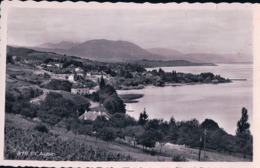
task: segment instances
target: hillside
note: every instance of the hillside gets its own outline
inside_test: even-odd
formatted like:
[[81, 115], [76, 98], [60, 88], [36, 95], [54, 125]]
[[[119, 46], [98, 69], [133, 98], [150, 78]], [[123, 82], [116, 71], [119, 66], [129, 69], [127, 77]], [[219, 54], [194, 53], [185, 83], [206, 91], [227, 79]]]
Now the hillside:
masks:
[[246, 55], [232, 54], [227, 54], [207, 53], [183, 53], [179, 51], [166, 48], [151, 48], [146, 50], [150, 52], [151, 53], [165, 56], [166, 57], [171, 58], [174, 60], [185, 60], [193, 62], [202, 63], [231, 63], [248, 62], [252, 62], [252, 57]]
[[164, 61], [148, 60], [140, 60], [138, 61], [133, 61], [136, 63], [146, 68], [156, 67], [160, 67], [165, 66], [163, 67], [179, 66], [215, 66], [215, 64], [211, 63], [197, 63], [184, 60], [180, 60]]
[[58, 43], [46, 43], [36, 46], [36, 48], [42, 48], [57, 49], [68, 49], [75, 46], [79, 44], [80, 43], [76, 43], [68, 41], [62, 41]]
[[[199, 152], [198, 149], [189, 148], [183, 145], [177, 145], [168, 143], [163, 146], [162, 153], [155, 153], [155, 155], [151, 155], [148, 151], [143, 151], [141, 145], [132, 146], [125, 140], [117, 140], [108, 144], [102, 140], [95, 141], [95, 137], [80, 134], [76, 134], [72, 131], [69, 131], [64, 128], [55, 126], [51, 127], [47, 126], [49, 133], [44, 133], [34, 128], [41, 125], [41, 122], [31, 120], [21, 116], [12, 114], [5, 114], [5, 128], [6, 129], [4, 155], [5, 159], [11, 159], [22, 160], [26, 159], [37, 160], [48, 160], [81, 161], [169, 161], [197, 161]], [[206, 151], [207, 161], [230, 162], [239, 162], [243, 161], [247, 162], [252, 160], [247, 158], [243, 158], [240, 156], [235, 156], [210, 150]], [[33, 155], [23, 155], [25, 156], [17, 155], [12, 149], [18, 150], [17, 149], [26, 151], [31, 150], [36, 153]], [[56, 154], [52, 156], [54, 157], [39, 155], [40, 151], [34, 149], [43, 149], [51, 154]], [[159, 151], [161, 145], [157, 144], [153, 151]], [[180, 157], [184, 158], [186, 160], [179, 160]], [[49, 147], [45, 147], [46, 142]]]
[[82, 56], [86, 58], [102, 61], [124, 61], [129, 60], [148, 59], [161, 59], [161, 57], [157, 55], [149, 53], [149, 52], [133, 43], [125, 41], [115, 41], [105, 40], [101, 39], [103, 40], [95, 40], [87, 41], [68, 50], [68, 54]]
[[121, 62], [133, 60], [147, 59], [160, 60], [167, 60], [171, 59], [171, 57], [155, 54], [153, 54], [133, 43], [126, 41], [115, 41], [102, 39], [98, 39], [96, 40], [92, 40], [76, 45], [72, 45], [72, 47], [67, 49], [64, 47], [58, 47], [52, 43], [46, 43], [42, 45], [35, 47], [31, 48], [40, 51], [49, 52], [53, 52], [64, 55], [73, 55], [88, 59], [100, 61], [115, 62]]
[[165, 48], [150, 48], [146, 49], [146, 50], [151, 53], [156, 54], [167, 56], [176, 56], [185, 54], [181, 52], [180, 51], [166, 48]]
[[40, 51], [33, 49], [31, 49], [23, 47], [17, 47], [7, 46], [7, 54], [15, 56], [23, 57], [25, 59], [33, 59], [44, 60], [48, 58], [64, 58], [63, 55], [60, 55], [53, 52], [48, 52]]

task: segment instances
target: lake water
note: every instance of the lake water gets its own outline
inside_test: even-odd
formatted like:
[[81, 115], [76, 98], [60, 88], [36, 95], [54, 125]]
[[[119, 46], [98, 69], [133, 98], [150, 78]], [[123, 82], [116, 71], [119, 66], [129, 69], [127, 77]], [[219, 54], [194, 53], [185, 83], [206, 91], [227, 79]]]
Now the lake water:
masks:
[[[138, 99], [139, 103], [129, 103], [126, 105], [135, 111], [133, 112], [128, 112], [129, 115], [137, 119], [145, 107], [150, 118], [160, 118], [168, 121], [172, 115], [177, 121], [188, 120], [195, 118], [201, 122], [207, 118], [212, 119], [218, 123], [221, 128], [231, 134], [235, 134], [236, 125], [241, 116], [241, 111], [242, 107], [246, 107], [248, 110], [250, 123], [252, 121], [253, 83], [252, 77], [253, 71], [253, 64], [220, 64], [217, 66], [200, 66], [178, 67], [161, 67], [164, 71], [171, 72], [175, 69], [177, 72], [192, 73], [198, 74], [202, 72], [211, 72], [217, 75], [221, 75], [223, 77], [231, 79], [246, 79], [246, 81], [233, 81], [232, 83], [220, 84], [211, 84], [189, 85], [173, 87], [172, 86], [158, 87], [149, 86], [141, 90], [122, 90], [116, 91], [120, 94], [135, 93], [144, 94], [143, 98]], [[160, 68], [147, 68], [147, 70], [158, 69]]]

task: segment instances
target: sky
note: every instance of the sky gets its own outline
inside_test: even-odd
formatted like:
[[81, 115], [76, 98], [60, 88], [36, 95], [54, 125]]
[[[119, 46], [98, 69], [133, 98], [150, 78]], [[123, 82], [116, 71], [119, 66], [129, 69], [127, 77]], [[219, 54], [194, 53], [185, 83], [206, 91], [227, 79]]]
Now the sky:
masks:
[[180, 10], [166, 9], [165, 10], [159, 9], [50, 9], [38, 8], [34, 9], [30, 8], [11, 8], [8, 13], [8, 44], [24, 46], [36, 46], [48, 42], [56, 43], [63, 41], [83, 42], [89, 40], [96, 39], [123, 40], [132, 42], [144, 48], [149, 48], [160, 47], [174, 49], [186, 53], [202, 52], [217, 53], [242, 53], [246, 55], [252, 55], [252, 19], [253, 17], [251, 12], [247, 10], [190, 10], [184, 9]]

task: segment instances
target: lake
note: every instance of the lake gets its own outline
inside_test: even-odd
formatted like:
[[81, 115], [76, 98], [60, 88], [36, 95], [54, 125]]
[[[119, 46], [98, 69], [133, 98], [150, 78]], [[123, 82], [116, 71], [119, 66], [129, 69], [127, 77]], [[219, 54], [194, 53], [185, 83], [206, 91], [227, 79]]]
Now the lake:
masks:
[[[150, 119], [155, 118], [163, 119], [168, 121], [172, 115], [177, 121], [188, 120], [195, 118], [201, 122], [207, 118], [216, 121], [219, 125], [222, 128], [230, 134], [235, 134], [237, 121], [240, 119], [242, 106], [248, 108], [249, 120], [250, 124], [252, 120], [253, 84], [253, 64], [218, 64], [218, 66], [199, 66], [177, 67], [161, 67], [164, 71], [171, 72], [175, 70], [179, 72], [198, 74], [202, 72], [211, 72], [216, 75], [220, 75], [225, 78], [234, 79], [247, 79], [244, 81], [233, 81], [232, 83], [218, 84], [202, 84], [194, 85], [157, 87], [149, 86], [140, 90], [118, 90], [118, 94], [144, 94], [143, 98], [137, 99], [138, 103], [126, 103], [127, 106], [134, 110], [133, 112], [128, 112], [127, 114], [137, 119], [145, 107]], [[147, 70], [158, 69], [160, 68], [147, 68]]]

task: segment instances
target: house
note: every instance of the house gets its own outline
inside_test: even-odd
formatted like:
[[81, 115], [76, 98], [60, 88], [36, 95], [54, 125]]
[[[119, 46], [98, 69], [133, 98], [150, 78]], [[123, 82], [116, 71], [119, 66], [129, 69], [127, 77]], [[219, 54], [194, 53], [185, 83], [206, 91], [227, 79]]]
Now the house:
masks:
[[76, 75], [78, 76], [82, 76], [84, 78], [85, 75], [84, 72], [77, 72]]
[[99, 90], [99, 86], [97, 86], [91, 89], [89, 89], [89, 94], [91, 94], [98, 91]]
[[90, 78], [92, 74], [89, 72], [86, 73], [86, 78]]
[[98, 116], [104, 116], [108, 121], [109, 117], [107, 113], [108, 112], [96, 111], [85, 111], [85, 113], [80, 116], [79, 119], [84, 120], [90, 120], [94, 121]]
[[80, 67], [76, 67], [74, 70], [75, 72], [80, 73], [84, 73], [84, 70]]
[[49, 68], [53, 67], [53, 64], [48, 63], [47, 66]]
[[63, 66], [63, 64], [61, 63], [55, 63], [54, 65], [58, 68], [62, 68]]
[[43, 63], [39, 65], [43, 68], [47, 68], [47, 64]]
[[89, 94], [89, 88], [87, 88], [84, 86], [73, 86], [71, 89], [71, 93], [74, 94], [82, 95]]
[[74, 74], [70, 74], [68, 77], [68, 80], [73, 83], [75, 83], [74, 76]]

